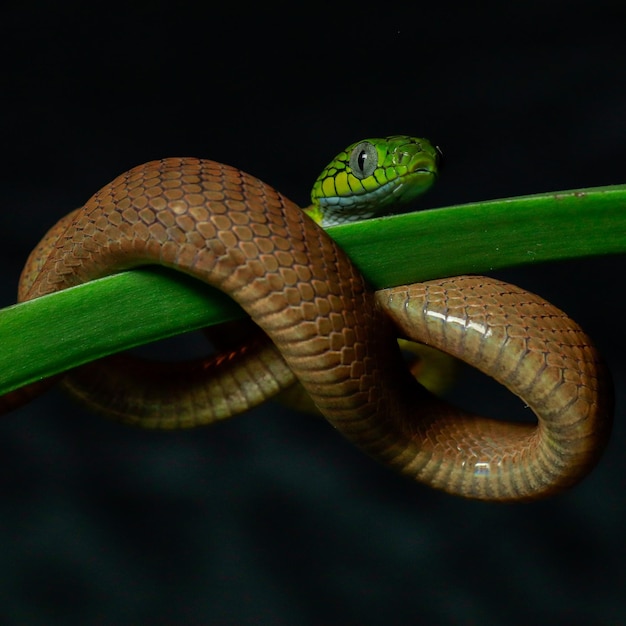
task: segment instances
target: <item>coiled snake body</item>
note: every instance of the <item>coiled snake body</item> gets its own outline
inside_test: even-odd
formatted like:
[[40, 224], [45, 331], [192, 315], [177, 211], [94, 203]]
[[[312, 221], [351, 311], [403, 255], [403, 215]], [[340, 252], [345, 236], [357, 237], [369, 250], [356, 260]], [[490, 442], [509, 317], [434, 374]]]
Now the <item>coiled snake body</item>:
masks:
[[[392, 197], [410, 200], [430, 185], [436, 173], [437, 152], [427, 141], [395, 136], [386, 140], [369, 140], [350, 147], [326, 169], [313, 190], [314, 204], [305, 212], [265, 183], [235, 168], [211, 161], [192, 158], [170, 158], [141, 165], [119, 176], [52, 229], [31, 256], [21, 279], [19, 300], [26, 300], [132, 267], [154, 263], [176, 268], [228, 293], [262, 330], [250, 341], [214, 358], [187, 363], [174, 373], [169, 366], [146, 362], [127, 369], [125, 357], [117, 356], [80, 368], [65, 377], [66, 386], [96, 408], [130, 422], [157, 427], [190, 426], [222, 419], [260, 403], [297, 378], [326, 418], [345, 436], [374, 457], [406, 475], [456, 495], [495, 500], [531, 499], [553, 493], [578, 481], [595, 463], [609, 432], [611, 408], [610, 385], [595, 349], [583, 331], [566, 315], [542, 299], [516, 287], [486, 277], [457, 277], [372, 292], [347, 257], [317, 223], [350, 219], [350, 198], [375, 196], [378, 207], [388, 202], [378, 190], [387, 185]], [[408, 374], [395, 339], [399, 335], [448, 351], [492, 376], [521, 397], [539, 418], [537, 425], [507, 423], [468, 414], [428, 393]], [[355, 214], [366, 217], [370, 209], [356, 208]]]

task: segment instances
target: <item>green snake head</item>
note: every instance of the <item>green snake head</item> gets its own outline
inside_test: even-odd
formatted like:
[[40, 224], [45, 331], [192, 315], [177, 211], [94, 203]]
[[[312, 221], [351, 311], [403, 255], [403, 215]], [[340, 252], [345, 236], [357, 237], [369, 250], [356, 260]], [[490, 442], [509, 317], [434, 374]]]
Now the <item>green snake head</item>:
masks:
[[430, 188], [436, 179], [441, 155], [440, 149], [424, 139], [401, 135], [369, 139], [352, 144], [334, 158], [326, 167], [315, 182], [311, 194], [312, 205], [304, 211], [323, 227], [375, 217], [406, 206]]

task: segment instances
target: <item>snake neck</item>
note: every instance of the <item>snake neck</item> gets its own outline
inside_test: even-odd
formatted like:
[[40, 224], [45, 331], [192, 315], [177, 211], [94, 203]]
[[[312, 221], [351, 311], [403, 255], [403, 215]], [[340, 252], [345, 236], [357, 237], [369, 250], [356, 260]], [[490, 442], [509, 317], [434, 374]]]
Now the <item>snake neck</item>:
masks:
[[327, 226], [324, 222], [324, 214], [319, 204], [312, 204], [308, 207], [303, 209], [303, 212], [307, 215], [317, 224], [324, 228]]
[[320, 203], [313, 203], [308, 207], [303, 209], [304, 213], [308, 215], [315, 223], [325, 229], [329, 227], [364, 220], [376, 216], [376, 212], [372, 210], [362, 211], [358, 211], [351, 207], [346, 207], [342, 205], [334, 206], [326, 206], [322, 207]]

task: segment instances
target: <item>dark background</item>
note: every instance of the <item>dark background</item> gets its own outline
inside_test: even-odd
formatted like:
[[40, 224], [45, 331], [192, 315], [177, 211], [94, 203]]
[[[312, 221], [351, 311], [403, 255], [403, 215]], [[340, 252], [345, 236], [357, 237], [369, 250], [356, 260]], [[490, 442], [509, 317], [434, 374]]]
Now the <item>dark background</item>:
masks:
[[[625, 393], [623, 295], [624, 257], [546, 265], [498, 274], [546, 297], [570, 313], [593, 336], [611, 366], [617, 389], [616, 427], [607, 453], [593, 475], [569, 493], [539, 504], [504, 506], [467, 502], [407, 482], [362, 455], [323, 422], [270, 405], [213, 428], [177, 433], [142, 432], [90, 415], [54, 391], [0, 421], [0, 623], [7, 624], [597, 624], [626, 624], [626, 494], [624, 490]], [[626, 182], [626, 52], [624, 3], [592, 2], [468, 3], [460, 9], [445, 3], [423, 3], [409, 10], [349, 3], [335, 6], [307, 3], [274, 8], [231, 3], [231, 10], [158, 2], [120, 7], [90, 3], [4, 3], [0, 20], [2, 36], [0, 235], [0, 306], [12, 304], [21, 265], [46, 228], [126, 168], [163, 156], [203, 156], [252, 172], [303, 205], [318, 171], [344, 146], [363, 137], [403, 133], [426, 136], [442, 146], [448, 160], [443, 178], [426, 200], [430, 207], [537, 192]], [[482, 382], [467, 389], [467, 399], [497, 414], [502, 404]]]

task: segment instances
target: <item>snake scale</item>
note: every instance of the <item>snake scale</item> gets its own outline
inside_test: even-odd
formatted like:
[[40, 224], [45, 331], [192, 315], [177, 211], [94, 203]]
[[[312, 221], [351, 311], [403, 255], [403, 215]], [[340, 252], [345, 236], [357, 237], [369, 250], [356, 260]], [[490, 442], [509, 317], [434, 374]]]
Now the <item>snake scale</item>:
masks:
[[[209, 423], [241, 412], [261, 403], [298, 379], [326, 419], [349, 440], [381, 462], [414, 479], [456, 495], [489, 500], [527, 500], [553, 494], [579, 481], [595, 465], [609, 434], [612, 410], [610, 379], [591, 341], [568, 316], [541, 298], [515, 286], [486, 277], [459, 276], [373, 292], [344, 253], [320, 226], [365, 217], [396, 204], [409, 203], [433, 183], [439, 155], [428, 141], [398, 136], [355, 143], [333, 160], [314, 185], [312, 206], [304, 211], [267, 184], [231, 166], [195, 158], [167, 158], [135, 167], [102, 188], [82, 207], [61, 220], [31, 254], [20, 281], [20, 302], [140, 265], [158, 264], [180, 270], [227, 293], [249, 314], [254, 329], [246, 340], [215, 356], [170, 366], [117, 355], [79, 368], [63, 377], [64, 386], [95, 409], [126, 421], [150, 427], [175, 428]], [[466, 413], [429, 393], [409, 374], [395, 338], [402, 337], [439, 348], [490, 375], [522, 398], [538, 417], [537, 424], [509, 423]], [[10, 394], [4, 400], [5, 409], [14, 406]]]

